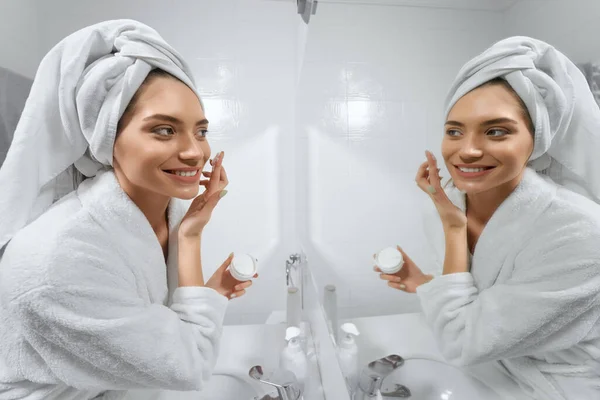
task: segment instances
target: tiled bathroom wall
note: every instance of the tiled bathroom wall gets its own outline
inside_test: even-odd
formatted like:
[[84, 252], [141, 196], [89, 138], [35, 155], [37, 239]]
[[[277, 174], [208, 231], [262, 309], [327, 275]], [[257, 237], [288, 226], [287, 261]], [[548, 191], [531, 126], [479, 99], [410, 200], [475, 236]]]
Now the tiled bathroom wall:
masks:
[[438, 155], [442, 133], [444, 96], [454, 76], [462, 64], [503, 36], [503, 14], [499, 12], [379, 5], [324, 3], [311, 23], [297, 101], [297, 134], [302, 144], [297, 149], [300, 164], [307, 167], [298, 173], [299, 186], [305, 188], [301, 213], [308, 216], [301, 230], [303, 242], [317, 281], [322, 285], [333, 283], [337, 285], [340, 315], [362, 316], [415, 311], [418, 306], [416, 298], [387, 287], [372, 270], [371, 254], [386, 246], [399, 244], [418, 265], [425, 269], [430, 268], [419, 210], [422, 202], [430, 200], [416, 188], [414, 180], [418, 165], [425, 160], [424, 151], [429, 149]]

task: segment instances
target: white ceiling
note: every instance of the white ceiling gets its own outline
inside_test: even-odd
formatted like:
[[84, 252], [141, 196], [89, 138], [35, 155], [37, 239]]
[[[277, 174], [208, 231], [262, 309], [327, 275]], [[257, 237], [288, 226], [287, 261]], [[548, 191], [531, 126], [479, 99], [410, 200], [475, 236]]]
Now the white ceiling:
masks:
[[321, 3], [334, 3], [353, 4], [376, 5], [404, 6], [439, 8], [481, 10], [500, 11], [505, 10], [517, 2], [526, 0], [317, 0]]

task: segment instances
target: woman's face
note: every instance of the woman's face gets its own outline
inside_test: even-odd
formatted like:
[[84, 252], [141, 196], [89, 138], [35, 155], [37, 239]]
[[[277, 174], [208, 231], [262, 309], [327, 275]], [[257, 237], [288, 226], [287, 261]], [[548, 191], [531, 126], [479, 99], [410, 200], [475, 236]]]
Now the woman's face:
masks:
[[475, 89], [459, 99], [450, 111], [445, 124], [445, 133], [442, 145], [442, 155], [456, 187], [468, 194], [475, 194], [506, 186], [516, 187], [521, 178], [533, 149], [533, 137], [528, 127], [527, 119], [515, 93], [500, 84], [492, 84]]
[[149, 192], [164, 196], [185, 199], [195, 198], [199, 191], [199, 183], [203, 167], [210, 156], [210, 147], [206, 138], [208, 123], [198, 97], [187, 85], [171, 77], [153, 77], [141, 87], [131, 110], [121, 121], [121, 128], [115, 142], [113, 164], [120, 183], [127, 192]]

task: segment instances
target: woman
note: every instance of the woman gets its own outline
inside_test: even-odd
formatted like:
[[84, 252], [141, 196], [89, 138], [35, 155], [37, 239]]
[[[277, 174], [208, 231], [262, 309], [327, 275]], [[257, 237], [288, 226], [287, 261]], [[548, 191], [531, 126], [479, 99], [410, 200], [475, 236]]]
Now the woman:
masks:
[[[211, 153], [206, 137], [208, 123], [187, 64], [154, 30], [134, 20], [107, 21], [78, 31], [61, 41], [42, 61], [0, 175], [3, 196], [0, 200], [0, 248], [5, 248], [0, 263], [0, 399], [63, 399], [122, 398], [128, 389], [200, 390], [210, 376], [216, 361], [223, 319], [228, 300], [243, 295], [252, 282], [237, 282], [227, 270], [232, 254], [205, 283], [200, 255], [202, 233], [228, 182], [221, 152], [211, 160], [212, 172], [201, 172]], [[207, 189], [197, 197], [201, 185]], [[88, 179], [74, 179], [82, 174]]]
[[597, 156], [600, 151], [600, 112], [583, 76], [566, 57], [548, 44], [525, 37], [513, 37], [497, 43], [463, 67], [450, 91], [442, 150], [443, 159], [452, 179], [450, 187], [442, 188], [436, 159], [430, 152], [426, 153], [427, 161], [420, 166], [416, 179], [418, 186], [431, 197], [438, 215], [426, 223], [427, 232], [443, 270], [442, 276], [425, 275], [405, 254], [406, 265], [395, 275], [381, 275], [391, 287], [417, 293], [425, 316], [444, 356], [450, 362], [464, 367], [475, 366], [475, 374], [485, 362], [516, 380], [523, 394], [513, 397], [550, 400], [600, 398], [600, 166]]

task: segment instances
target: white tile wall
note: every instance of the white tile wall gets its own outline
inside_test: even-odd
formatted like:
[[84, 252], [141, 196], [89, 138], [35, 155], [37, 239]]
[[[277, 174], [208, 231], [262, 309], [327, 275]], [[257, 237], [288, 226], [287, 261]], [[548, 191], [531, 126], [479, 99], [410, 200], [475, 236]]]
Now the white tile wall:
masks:
[[414, 176], [427, 148], [438, 153], [442, 132], [442, 107], [445, 93], [459, 67], [470, 58], [503, 37], [503, 15], [497, 12], [323, 3], [311, 23], [297, 101], [297, 129], [302, 145], [296, 148], [301, 165], [307, 165], [303, 175], [298, 177], [300, 187], [305, 187], [303, 212], [308, 214], [305, 228], [299, 230], [315, 276], [321, 287], [329, 283], [337, 284], [341, 318], [411, 311], [418, 309], [417, 298], [388, 288], [372, 270], [371, 254], [384, 246], [400, 244], [415, 261], [425, 269], [429, 268], [419, 212], [420, 203], [428, 200], [415, 185]]
[[496, 41], [511, 35], [529, 35], [552, 43], [577, 62], [600, 61], [600, 47], [597, 42], [597, 23], [600, 19], [600, 2], [593, 0], [519, 0], [506, 10], [478, 11], [460, 9], [370, 5], [366, 2], [321, 3], [316, 18], [311, 21], [297, 101], [297, 128], [301, 143], [297, 150], [300, 165], [306, 165], [305, 173], [298, 176], [299, 187], [305, 187], [304, 204], [298, 208], [309, 217], [299, 231], [320, 286], [330, 283], [337, 284], [341, 314], [353, 317], [412, 311], [419, 309], [415, 297], [387, 288], [371, 270], [371, 256], [378, 248], [399, 243], [419, 265], [427, 269], [429, 265], [419, 212], [419, 205], [429, 201], [414, 184], [414, 176], [427, 148], [438, 154], [442, 136], [443, 105], [446, 92], [455, 75], [464, 63]]

